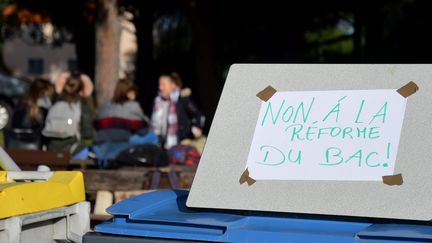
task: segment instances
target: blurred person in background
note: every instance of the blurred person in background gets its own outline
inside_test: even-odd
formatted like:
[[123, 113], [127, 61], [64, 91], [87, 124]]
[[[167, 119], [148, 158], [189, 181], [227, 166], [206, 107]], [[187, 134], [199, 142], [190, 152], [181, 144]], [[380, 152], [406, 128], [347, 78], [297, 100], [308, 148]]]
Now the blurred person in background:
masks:
[[80, 72], [79, 70], [71, 70], [73, 71], [69, 71], [61, 73], [54, 81], [54, 85], [56, 94], [59, 95], [61, 94], [66, 83], [70, 76], [79, 77], [80, 77], [81, 80], [83, 84], [83, 88], [80, 92], [79, 95], [82, 97], [91, 97], [92, 94], [94, 89], [94, 86], [89, 76]]
[[131, 80], [123, 79], [119, 80], [115, 88], [112, 100], [102, 105], [97, 113], [98, 125], [98, 129], [105, 129], [114, 128], [125, 129], [132, 132], [138, 131], [140, 129], [148, 126], [149, 119], [144, 114], [139, 104], [136, 100], [137, 92], [135, 85]]
[[72, 154], [78, 151], [84, 147], [84, 140], [93, 138], [93, 120], [94, 116], [93, 111], [89, 106], [89, 105], [81, 95], [84, 89], [84, 85], [80, 74], [71, 74], [67, 79], [64, 85], [53, 106], [49, 109], [44, 128], [42, 133], [47, 139], [47, 144], [48, 150], [53, 150], [59, 152], [71, 152]]
[[138, 145], [144, 145], [157, 144], [158, 140], [157, 136], [149, 128], [149, 119], [143, 112], [140, 105], [136, 100], [137, 92], [136, 88], [132, 80], [124, 79], [120, 79], [117, 84], [114, 91], [113, 98], [108, 102], [102, 105], [99, 110], [97, 116], [97, 131], [93, 146], [90, 148], [98, 162], [99, 167], [104, 168], [111, 168], [121, 166], [117, 157], [121, 152]]
[[[94, 121], [96, 111], [93, 94], [94, 90], [94, 86], [92, 81], [89, 76], [76, 69], [72, 69], [72, 70], [61, 73], [54, 81], [55, 94], [54, 95], [54, 102], [62, 93], [65, 85], [67, 81], [70, 77], [79, 77], [82, 83], [82, 88], [80, 92], [79, 91], [80, 100], [82, 103], [82, 108], [86, 111], [82, 114], [85, 121]], [[90, 139], [93, 138], [94, 132], [93, 123], [87, 122], [83, 122], [81, 125], [83, 126], [82, 131], [85, 131], [84, 138], [86, 138], [85, 143], [90, 145], [91, 143]]]
[[180, 77], [176, 72], [169, 74], [162, 74], [159, 78], [159, 95], [155, 98], [151, 121], [152, 127], [154, 131], [159, 137], [160, 141], [164, 148], [168, 149], [180, 143], [183, 139], [192, 138], [198, 138], [202, 136], [202, 129], [204, 125], [204, 117], [190, 97], [191, 93], [190, 89], [187, 88], [182, 90], [182, 82]]
[[33, 149], [41, 149], [43, 144], [41, 133], [44, 126], [47, 113], [52, 104], [51, 98], [54, 92], [54, 87], [48, 80], [37, 78], [32, 82], [27, 91], [21, 98], [13, 114], [12, 121], [12, 129], [7, 131], [6, 132], [6, 146], [10, 148]]

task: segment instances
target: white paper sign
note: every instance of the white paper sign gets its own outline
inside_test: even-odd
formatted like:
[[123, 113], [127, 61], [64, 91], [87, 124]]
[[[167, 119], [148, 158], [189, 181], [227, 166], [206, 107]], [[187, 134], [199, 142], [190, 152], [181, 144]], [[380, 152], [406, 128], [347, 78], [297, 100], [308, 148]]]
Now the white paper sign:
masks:
[[277, 92], [266, 102], [262, 102], [247, 162], [247, 167], [251, 177], [257, 180], [336, 180], [359, 181], [382, 181], [382, 175], [393, 175], [396, 160], [397, 152], [406, 104], [406, 99], [393, 89], [387, 90], [357, 90], [323, 91]]

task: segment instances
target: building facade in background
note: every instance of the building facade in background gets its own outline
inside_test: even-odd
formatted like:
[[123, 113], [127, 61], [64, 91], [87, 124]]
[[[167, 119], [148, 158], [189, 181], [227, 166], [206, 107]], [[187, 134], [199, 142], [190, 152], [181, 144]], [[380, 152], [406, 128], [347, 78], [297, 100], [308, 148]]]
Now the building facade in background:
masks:
[[[50, 23], [44, 23], [27, 29], [21, 32], [21, 34], [5, 39], [2, 49], [4, 63], [13, 76], [29, 78], [43, 77], [49, 80], [55, 80], [62, 72], [77, 68], [77, 58], [75, 46], [72, 42], [66, 42], [58, 44], [53, 44], [56, 35]], [[135, 57], [137, 50], [135, 27], [126, 14], [123, 18], [119, 18], [121, 30], [120, 34], [119, 59], [119, 78], [129, 77], [135, 72]], [[43, 41], [36, 41], [35, 34], [40, 34]], [[94, 45], [94, 43], [89, 43], [89, 45]]]

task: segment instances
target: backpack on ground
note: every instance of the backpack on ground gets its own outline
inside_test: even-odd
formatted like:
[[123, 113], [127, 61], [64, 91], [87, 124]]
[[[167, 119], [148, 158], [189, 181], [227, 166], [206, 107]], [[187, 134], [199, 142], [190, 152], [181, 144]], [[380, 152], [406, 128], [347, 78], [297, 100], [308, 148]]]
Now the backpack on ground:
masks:
[[49, 110], [46, 119], [45, 126], [42, 133], [45, 137], [56, 138], [60, 138], [79, 137], [80, 124], [81, 116], [81, 106], [80, 102], [72, 103], [71, 104], [65, 101], [56, 102]]
[[169, 159], [165, 150], [156, 145], [152, 144], [144, 144], [142, 145], [136, 145], [125, 150], [120, 153], [115, 160], [117, 166], [156, 166], [160, 167], [169, 165]]
[[168, 153], [170, 160], [172, 164], [182, 165], [193, 166], [197, 166], [199, 162], [201, 156], [197, 149], [195, 147], [187, 145], [178, 145], [171, 147], [168, 151]]

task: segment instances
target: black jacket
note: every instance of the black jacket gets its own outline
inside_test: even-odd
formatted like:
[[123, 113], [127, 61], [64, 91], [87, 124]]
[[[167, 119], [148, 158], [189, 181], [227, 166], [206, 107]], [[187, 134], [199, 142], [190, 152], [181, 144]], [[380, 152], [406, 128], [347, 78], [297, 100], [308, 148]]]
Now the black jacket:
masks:
[[176, 107], [177, 116], [178, 122], [178, 140], [179, 142], [184, 139], [193, 137], [191, 130], [193, 126], [203, 129], [204, 125], [204, 117], [195, 104], [189, 96], [180, 96], [177, 102]]

